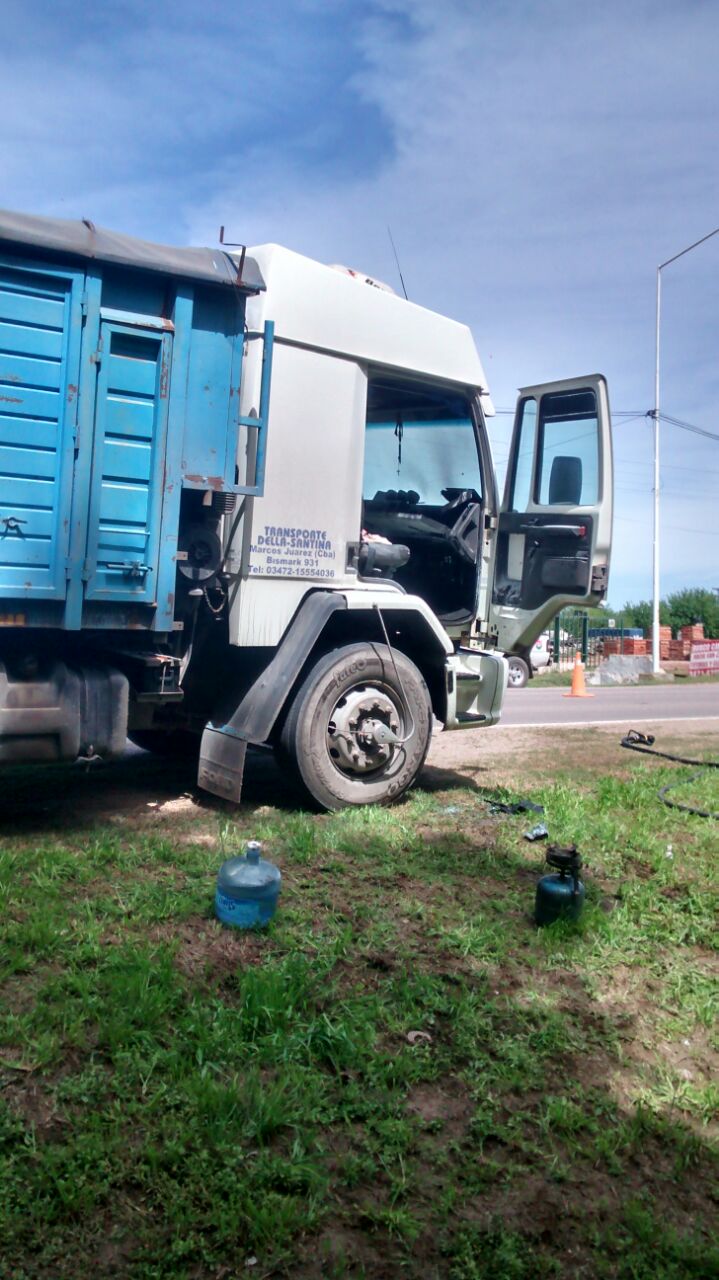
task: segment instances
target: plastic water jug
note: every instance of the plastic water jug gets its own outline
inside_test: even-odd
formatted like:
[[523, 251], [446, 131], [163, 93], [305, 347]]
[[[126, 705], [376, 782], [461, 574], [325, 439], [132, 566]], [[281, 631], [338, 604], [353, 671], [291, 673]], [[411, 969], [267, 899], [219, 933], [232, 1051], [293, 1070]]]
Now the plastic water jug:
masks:
[[261, 857], [261, 844], [255, 840], [246, 844], [244, 854], [229, 859], [223, 863], [218, 873], [215, 902], [216, 915], [223, 924], [239, 928], [249, 928], [266, 925], [275, 913], [281, 885], [281, 872], [275, 865]]
[[582, 861], [575, 847], [561, 849], [551, 845], [547, 852], [546, 860], [549, 865], [557, 869], [558, 873], [543, 876], [536, 886], [535, 921], [540, 926], [549, 924], [561, 918], [576, 921], [581, 913], [585, 896], [584, 886], [579, 877]]

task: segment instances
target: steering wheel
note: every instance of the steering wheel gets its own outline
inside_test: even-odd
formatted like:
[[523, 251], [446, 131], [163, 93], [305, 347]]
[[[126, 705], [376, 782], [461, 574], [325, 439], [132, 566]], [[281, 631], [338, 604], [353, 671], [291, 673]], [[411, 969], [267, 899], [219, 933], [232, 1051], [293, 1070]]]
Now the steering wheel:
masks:
[[460, 514], [453, 524], [446, 531], [446, 535], [458, 553], [472, 565], [476, 564], [479, 540], [479, 515], [481, 511], [481, 496], [474, 488], [464, 489], [447, 488], [442, 490], [442, 496], [447, 499], [446, 511], [459, 510]]
[[414, 508], [404, 512], [393, 510], [372, 513], [372, 524], [374, 529], [390, 537], [397, 536], [405, 540], [414, 532], [434, 539], [448, 541], [460, 557], [472, 565], [476, 564], [479, 535], [478, 518], [481, 508], [481, 497], [475, 489], [446, 488], [440, 492], [447, 500], [445, 511], [459, 513], [453, 524], [449, 525]]
[[471, 502], [476, 503], [481, 503], [481, 497], [477, 490], [471, 487], [465, 488], [448, 487], [441, 490], [441, 495], [446, 499], [447, 505], [447, 510], [454, 509], [467, 504]]
[[409, 536], [415, 533], [437, 538], [446, 538], [449, 532], [448, 527], [432, 517], [414, 510], [406, 513], [398, 512], [384, 512], [372, 514], [372, 523], [373, 529], [383, 533], [387, 536], [394, 535], [402, 537]]

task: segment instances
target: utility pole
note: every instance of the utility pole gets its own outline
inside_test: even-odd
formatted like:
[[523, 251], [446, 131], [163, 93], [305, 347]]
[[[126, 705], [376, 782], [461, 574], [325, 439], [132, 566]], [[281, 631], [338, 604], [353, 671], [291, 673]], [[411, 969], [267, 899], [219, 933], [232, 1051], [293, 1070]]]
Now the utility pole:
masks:
[[659, 556], [660, 534], [659, 528], [660, 506], [660, 459], [659, 446], [660, 402], [660, 329], [661, 307], [661, 273], [663, 269], [719, 233], [719, 226], [707, 234], [657, 266], [656, 289], [655, 378], [655, 398], [652, 416], [654, 421], [654, 512], [653, 535], [653, 602], [652, 625], [652, 670], [655, 675], [660, 672], [660, 581]]

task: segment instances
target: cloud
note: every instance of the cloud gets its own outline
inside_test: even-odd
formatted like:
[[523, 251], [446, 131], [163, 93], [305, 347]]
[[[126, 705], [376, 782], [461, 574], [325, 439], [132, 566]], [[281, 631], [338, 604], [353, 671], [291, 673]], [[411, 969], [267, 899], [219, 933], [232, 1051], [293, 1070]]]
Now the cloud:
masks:
[[[4, 190], [16, 205], [119, 223], [127, 230], [170, 238], [183, 230], [180, 210], [209, 191], [241, 181], [246, 203], [248, 179], [262, 192], [268, 156], [289, 175], [329, 166], [339, 181], [352, 152], [341, 144], [358, 101], [347, 85], [353, 69], [343, 36], [314, 5], [269, 3], [250, 20], [243, 8], [210, 2], [202, 6], [183, 0], [171, 5], [132, 0], [87, 11], [83, 5], [5, 2], [5, 68], [0, 83], [0, 141]], [[363, 120], [366, 139], [382, 149], [380, 110], [367, 106]], [[247, 161], [255, 155], [257, 163], [250, 172]]]
[[[171, 6], [128, 0], [85, 13], [77, 5], [6, 2], [6, 70], [0, 82], [0, 142], [7, 205], [84, 216], [154, 238], [212, 243], [222, 222], [233, 238], [253, 243], [275, 239], [324, 260], [349, 262], [391, 281], [398, 279], [386, 228], [391, 224], [410, 297], [471, 324], [499, 406], [512, 405], [516, 386], [599, 369], [606, 373], [615, 409], [646, 411], [653, 403], [655, 265], [719, 223], [716, 154], [718, 93], [714, 54], [719, 17], [712, 4], [609, 0], [593, 9], [565, 0], [507, 5], [499, 0], [369, 0], [361, 7], [342, 0], [270, 0], [260, 8], [180, 0]], [[669, 412], [716, 430], [718, 237], [665, 272], [662, 403]], [[663, 559], [666, 583], [713, 582], [719, 547], [713, 466], [719, 469], [719, 447], [667, 427], [662, 431], [665, 472]], [[651, 572], [651, 433], [646, 420], [616, 425], [618, 523], [611, 595], [648, 594]], [[509, 419], [502, 417], [493, 429], [501, 466]]]

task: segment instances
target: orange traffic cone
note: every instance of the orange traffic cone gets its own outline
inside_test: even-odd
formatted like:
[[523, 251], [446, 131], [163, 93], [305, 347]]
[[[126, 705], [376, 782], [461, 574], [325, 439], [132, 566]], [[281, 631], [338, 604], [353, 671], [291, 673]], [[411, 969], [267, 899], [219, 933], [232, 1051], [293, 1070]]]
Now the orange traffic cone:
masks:
[[587, 691], [585, 684], [584, 666], [582, 662], [580, 653], [577, 651], [575, 655], [575, 661], [572, 673], [571, 691], [561, 696], [570, 697], [580, 697], [584, 698], [594, 696], [594, 694]]

